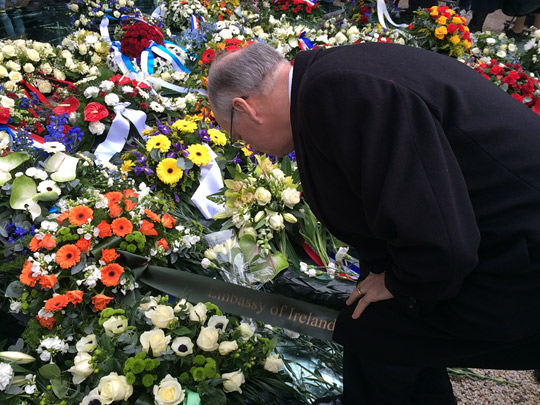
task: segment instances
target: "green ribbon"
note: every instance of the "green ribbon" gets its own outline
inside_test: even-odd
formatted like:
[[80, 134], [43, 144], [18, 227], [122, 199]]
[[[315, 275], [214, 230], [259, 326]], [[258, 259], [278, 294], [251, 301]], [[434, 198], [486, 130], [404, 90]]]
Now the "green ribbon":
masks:
[[185, 389], [185, 395], [186, 395], [183, 402], [183, 405], [200, 405], [201, 400], [200, 399], [199, 394], [188, 389]]
[[122, 253], [126, 260], [139, 266], [130, 266], [139, 281], [144, 283], [153, 288], [176, 297], [183, 297], [193, 302], [211, 302], [215, 304], [224, 312], [236, 315], [249, 317], [262, 322], [288, 329], [307, 335], [327, 340], [331, 340], [338, 311], [301, 301], [236, 285], [187, 272], [175, 269], [147, 265], [147, 259], [140, 256]]

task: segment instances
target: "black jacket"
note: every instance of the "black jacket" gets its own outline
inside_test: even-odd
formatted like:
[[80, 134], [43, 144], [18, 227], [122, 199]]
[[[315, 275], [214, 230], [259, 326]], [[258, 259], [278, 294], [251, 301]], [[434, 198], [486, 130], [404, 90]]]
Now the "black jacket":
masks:
[[414, 317], [423, 319], [452, 336], [506, 342], [540, 334], [540, 117], [470, 68], [451, 58], [428, 51], [400, 45], [370, 43], [299, 53], [294, 64], [291, 107], [291, 117], [296, 155], [305, 197], [320, 220], [337, 237], [358, 249], [363, 271], [386, 272], [386, 286]]

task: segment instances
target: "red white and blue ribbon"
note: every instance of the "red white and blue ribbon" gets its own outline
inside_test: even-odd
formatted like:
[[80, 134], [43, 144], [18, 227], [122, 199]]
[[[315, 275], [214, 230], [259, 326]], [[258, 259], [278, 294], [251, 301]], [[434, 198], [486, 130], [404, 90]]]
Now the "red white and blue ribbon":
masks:
[[317, 2], [316, 0], [315, 1], [313, 0], [301, 0], [301, 2], [308, 5], [312, 7], [315, 7]]
[[206, 21], [206, 19], [202, 16], [197, 14], [193, 14], [190, 16], [191, 26], [191, 27], [193, 31], [198, 30], [200, 30], [201, 23], [207, 22]]
[[302, 32], [299, 37], [298, 39], [298, 43], [301, 50], [310, 50], [314, 48], [315, 46], [313, 42], [305, 36], [305, 32]]

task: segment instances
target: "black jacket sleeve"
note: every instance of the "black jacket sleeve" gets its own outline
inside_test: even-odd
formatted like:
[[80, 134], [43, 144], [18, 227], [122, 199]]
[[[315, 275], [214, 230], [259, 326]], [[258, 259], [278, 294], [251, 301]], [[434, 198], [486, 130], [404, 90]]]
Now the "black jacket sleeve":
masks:
[[418, 300], [437, 301], [455, 297], [464, 279], [476, 265], [480, 236], [465, 181], [442, 126], [430, 106], [412, 90], [397, 86], [390, 80], [365, 73], [343, 69], [329, 72], [306, 72], [299, 91], [300, 114], [308, 139], [338, 165], [347, 185], [340, 198], [346, 198], [349, 193], [361, 200], [368, 229], [353, 229], [358, 224], [349, 224], [349, 232], [358, 232], [363, 243], [359, 248], [362, 262], [371, 270], [386, 271], [386, 287], [397, 297], [411, 297]]

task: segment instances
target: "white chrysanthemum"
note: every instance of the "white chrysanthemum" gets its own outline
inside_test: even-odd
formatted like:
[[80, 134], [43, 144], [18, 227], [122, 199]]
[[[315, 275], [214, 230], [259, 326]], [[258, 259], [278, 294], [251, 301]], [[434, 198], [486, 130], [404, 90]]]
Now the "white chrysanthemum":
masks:
[[34, 179], [44, 180], [48, 177], [47, 173], [44, 170], [32, 167], [30, 168], [29, 168], [25, 171], [25, 175], [31, 177], [36, 178]]

